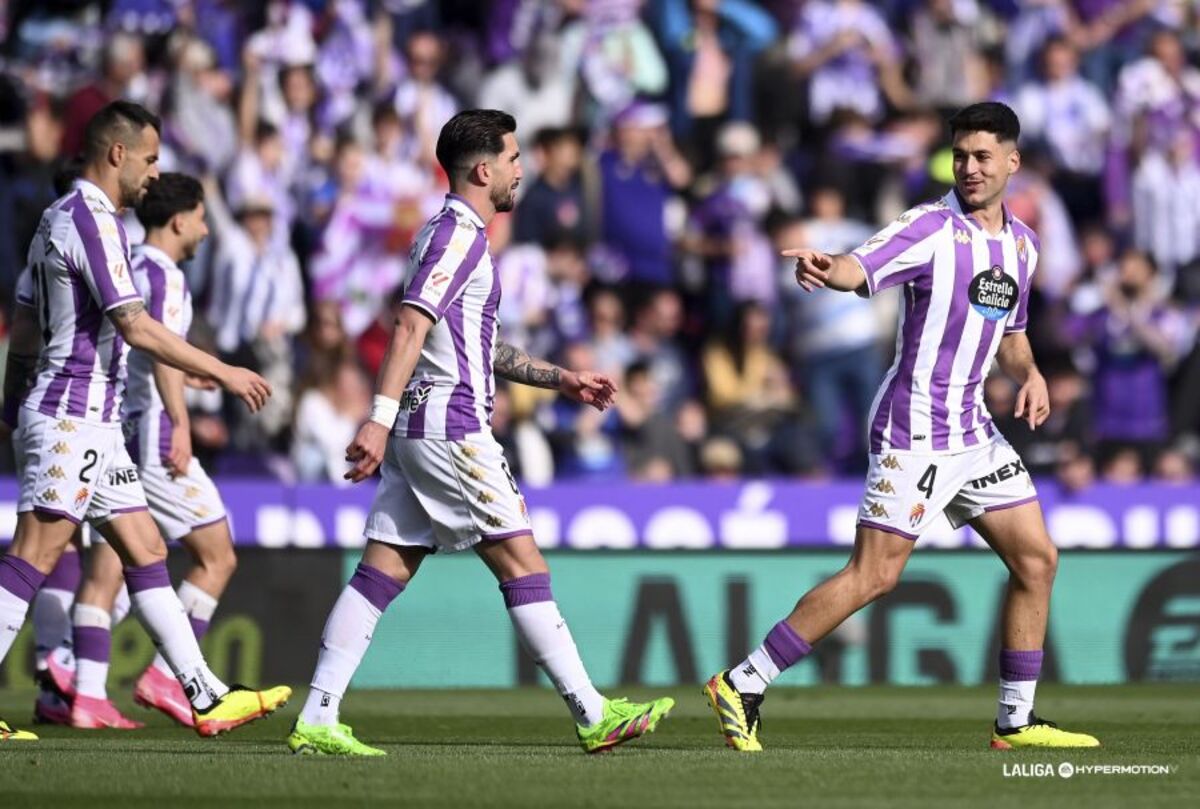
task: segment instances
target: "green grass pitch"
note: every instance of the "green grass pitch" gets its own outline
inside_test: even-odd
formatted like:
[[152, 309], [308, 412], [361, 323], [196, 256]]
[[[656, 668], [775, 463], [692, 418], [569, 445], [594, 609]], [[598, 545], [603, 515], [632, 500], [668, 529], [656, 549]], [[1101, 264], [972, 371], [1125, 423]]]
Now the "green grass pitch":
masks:
[[[291, 756], [282, 743], [305, 690], [281, 713], [218, 740], [202, 740], [134, 707], [122, 696], [117, 703], [151, 725], [140, 732], [43, 730], [40, 743], [0, 745], [0, 806], [101, 807], [351, 806], [454, 807], [712, 807], [748, 809], [869, 806], [958, 807], [970, 804], [1105, 807], [1192, 806], [1200, 792], [1200, 685], [1073, 687], [1046, 685], [1039, 689], [1039, 710], [1067, 727], [1090, 731], [1105, 744], [1100, 750], [996, 752], [987, 747], [994, 688], [822, 688], [772, 690], [764, 706], [763, 754], [742, 756], [724, 749], [699, 687], [668, 689], [679, 704], [655, 735], [607, 754], [587, 757], [575, 744], [571, 725], [558, 698], [547, 690], [352, 692], [344, 704], [344, 717], [363, 739], [387, 748], [387, 758], [359, 760]], [[1065, 762], [1076, 764], [1154, 764], [1175, 768], [1169, 775], [1076, 775], [1072, 778], [1004, 776], [1004, 767]], [[0, 696], [0, 715], [23, 722], [29, 716], [33, 691], [6, 689]], [[661, 692], [639, 687], [628, 694], [636, 698]]]

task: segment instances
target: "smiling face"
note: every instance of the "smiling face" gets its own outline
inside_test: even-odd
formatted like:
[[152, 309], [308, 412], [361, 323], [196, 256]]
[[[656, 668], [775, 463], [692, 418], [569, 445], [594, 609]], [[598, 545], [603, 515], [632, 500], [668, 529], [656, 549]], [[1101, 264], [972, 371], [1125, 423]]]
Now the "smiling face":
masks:
[[503, 135], [504, 145], [503, 151], [493, 159], [487, 161], [490, 174], [489, 191], [490, 200], [497, 213], [510, 211], [515, 207], [516, 192], [523, 174], [520, 162], [520, 153], [515, 134], [510, 132]]
[[181, 238], [183, 254], [183, 260], [190, 260], [194, 257], [199, 246], [209, 234], [205, 218], [205, 205], [201, 203], [191, 210], [178, 214], [174, 217], [173, 226]]
[[1001, 201], [1009, 179], [1020, 168], [1020, 155], [1014, 142], [998, 140], [994, 133], [982, 131], [963, 131], [955, 134], [952, 148], [954, 177], [958, 194], [969, 209], [986, 208]]

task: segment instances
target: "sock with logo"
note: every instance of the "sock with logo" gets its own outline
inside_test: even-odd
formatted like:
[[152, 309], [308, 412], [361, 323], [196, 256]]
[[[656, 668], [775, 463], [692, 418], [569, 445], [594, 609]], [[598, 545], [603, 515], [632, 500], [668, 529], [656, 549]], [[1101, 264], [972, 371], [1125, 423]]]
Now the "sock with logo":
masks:
[[603, 698], [590, 681], [570, 632], [553, 598], [548, 573], [530, 575], [503, 582], [500, 586], [511, 621], [523, 647], [550, 678], [569, 708], [576, 723], [585, 726], [594, 725], [603, 718]]
[[101, 607], [83, 603], [76, 603], [73, 612], [74, 627], [75, 691], [82, 696], [100, 699], [107, 699], [106, 683], [110, 664], [111, 642], [111, 617], [109, 612]]
[[1043, 650], [1016, 650], [1002, 649], [999, 656], [1000, 668], [1000, 691], [997, 718], [997, 725], [1002, 729], [1020, 727], [1029, 723], [1029, 718], [1032, 712], [1036, 688], [1043, 658]]
[[[197, 641], [201, 641], [206, 633], [218, 603], [217, 599], [192, 583], [185, 580], [180, 585], [177, 591], [179, 599], [188, 615], [190, 624]], [[160, 653], [155, 658], [152, 665], [168, 676], [175, 676], [169, 665]]]
[[0, 561], [0, 663], [4, 660], [24, 622], [30, 603], [45, 579], [45, 575], [23, 559], [7, 554]]
[[405, 585], [376, 568], [360, 561], [354, 574], [334, 605], [323, 631], [319, 656], [310, 691], [300, 715], [301, 722], [316, 725], [337, 725], [340, 701], [369, 646], [376, 624], [389, 604], [404, 590]]
[[37, 671], [44, 671], [47, 667], [46, 658], [55, 649], [61, 646], [70, 646], [72, 639], [71, 611], [82, 575], [82, 568], [79, 553], [70, 551], [62, 554], [33, 599], [31, 614], [35, 645], [35, 663]]
[[811, 645], [795, 632], [786, 621], [780, 621], [768, 633], [762, 645], [750, 653], [746, 659], [730, 670], [729, 677], [735, 689], [741, 693], [763, 694], [768, 685], [786, 669], [798, 662], [811, 652]]
[[172, 587], [165, 563], [160, 561], [143, 567], [124, 567], [124, 575], [135, 613], [183, 686], [185, 694], [194, 708], [199, 711], [207, 710], [229, 691], [228, 687], [212, 673], [204, 659], [184, 608]]

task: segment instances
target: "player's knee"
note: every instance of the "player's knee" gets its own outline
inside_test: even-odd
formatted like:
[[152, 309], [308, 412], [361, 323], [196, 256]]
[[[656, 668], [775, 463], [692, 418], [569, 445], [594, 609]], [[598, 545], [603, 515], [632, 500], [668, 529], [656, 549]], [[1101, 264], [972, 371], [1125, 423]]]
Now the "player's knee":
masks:
[[1049, 543], [1042, 547], [1021, 553], [1014, 561], [1012, 572], [1024, 587], [1028, 589], [1047, 589], [1051, 587], [1057, 572], [1058, 558], [1057, 548]]
[[855, 566], [854, 572], [859, 585], [858, 590], [863, 604], [869, 603], [891, 592], [896, 586], [900, 578], [902, 568], [889, 565], [859, 565]]

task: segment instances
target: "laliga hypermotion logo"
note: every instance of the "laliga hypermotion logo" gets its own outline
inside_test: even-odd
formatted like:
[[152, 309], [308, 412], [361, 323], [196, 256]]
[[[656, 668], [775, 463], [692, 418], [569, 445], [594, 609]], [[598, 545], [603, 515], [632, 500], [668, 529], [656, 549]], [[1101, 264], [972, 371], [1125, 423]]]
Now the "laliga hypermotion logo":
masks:
[[925, 507], [923, 503], [918, 503], [911, 509], [909, 518], [910, 522], [910, 526], [914, 527], [919, 524], [925, 514]]

